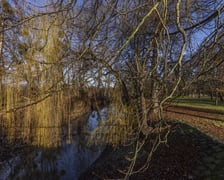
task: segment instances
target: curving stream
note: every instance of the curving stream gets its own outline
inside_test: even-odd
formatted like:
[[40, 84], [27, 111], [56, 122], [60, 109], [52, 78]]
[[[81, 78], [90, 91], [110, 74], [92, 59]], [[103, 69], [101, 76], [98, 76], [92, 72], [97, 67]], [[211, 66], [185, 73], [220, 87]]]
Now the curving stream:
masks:
[[[86, 132], [81, 132], [80, 135], [77, 131], [77, 127], [75, 130], [72, 130], [72, 139], [70, 143], [63, 141], [61, 147], [57, 149], [47, 150], [48, 151], [37, 150], [28, 155], [24, 158], [23, 156], [18, 156], [6, 162], [1, 166], [0, 173], [0, 180], [9, 179], [49, 179], [74, 180], [78, 179], [81, 174], [98, 158], [103, 151], [104, 147], [100, 146], [86, 146], [86, 138], [90, 132], [94, 130], [98, 125], [98, 115], [96, 111], [93, 111], [90, 116], [86, 125], [82, 128], [86, 129]], [[107, 109], [105, 108], [100, 111], [101, 120], [106, 120], [106, 115]]]

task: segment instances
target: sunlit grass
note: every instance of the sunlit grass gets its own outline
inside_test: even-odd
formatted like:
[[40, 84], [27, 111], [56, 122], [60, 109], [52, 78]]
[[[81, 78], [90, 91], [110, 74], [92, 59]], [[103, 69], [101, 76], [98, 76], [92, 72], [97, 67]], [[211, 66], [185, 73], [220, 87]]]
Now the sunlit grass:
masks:
[[176, 104], [175, 105], [188, 107], [192, 107], [206, 109], [222, 111], [224, 112], [224, 102], [218, 102], [218, 104], [217, 106], [215, 100], [216, 99], [212, 100], [208, 97], [195, 98], [189, 97], [183, 97], [179, 98], [173, 98], [168, 101]]

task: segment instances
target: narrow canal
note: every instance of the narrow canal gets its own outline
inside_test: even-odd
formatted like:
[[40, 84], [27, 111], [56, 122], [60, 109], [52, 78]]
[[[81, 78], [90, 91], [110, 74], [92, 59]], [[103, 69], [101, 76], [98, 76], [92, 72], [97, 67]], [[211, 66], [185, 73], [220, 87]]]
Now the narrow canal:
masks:
[[[6, 161], [0, 166], [0, 180], [9, 179], [61, 179], [67, 180], [71, 179], [74, 180], [78, 179], [81, 174], [99, 157], [104, 148], [103, 146], [94, 145], [90, 146], [86, 144], [88, 144], [88, 138], [93, 130], [97, 127], [99, 123], [99, 119], [105, 120], [107, 109], [105, 108], [99, 112], [99, 115], [95, 110], [91, 113], [86, 124], [81, 127], [72, 127], [71, 132], [71, 137], [70, 141], [63, 140], [60, 147], [55, 149], [50, 149], [46, 150], [40, 149], [36, 149], [30, 154], [26, 156], [17, 156]], [[98, 116], [100, 115], [100, 119]]]

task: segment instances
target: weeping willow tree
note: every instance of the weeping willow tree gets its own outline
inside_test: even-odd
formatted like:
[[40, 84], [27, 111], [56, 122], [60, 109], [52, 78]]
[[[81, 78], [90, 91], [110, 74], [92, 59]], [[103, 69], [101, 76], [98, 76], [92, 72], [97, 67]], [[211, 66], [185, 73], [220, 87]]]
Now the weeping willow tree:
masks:
[[[65, 72], [71, 70], [68, 54], [70, 53], [71, 38], [69, 33], [73, 34], [72, 29], [68, 21], [72, 24], [73, 20], [65, 17], [70, 15], [67, 11], [67, 5], [64, 10], [59, 3], [59, 11], [53, 3], [40, 10], [36, 7], [20, 9], [20, 5], [14, 4], [19, 13], [15, 23], [18, 23], [21, 17], [21, 23], [17, 24], [8, 25], [5, 31], [9, 39], [7, 43], [7, 49], [4, 54], [4, 60], [0, 59], [5, 63], [3, 67], [6, 69], [4, 73], [1, 72], [1, 100], [1, 115], [5, 115], [1, 119], [3, 128], [8, 138], [12, 142], [18, 138], [27, 143], [47, 147], [57, 146], [60, 140], [61, 132], [62, 121], [69, 116], [67, 111], [71, 110], [66, 103], [68, 102], [68, 95], [66, 95], [65, 86], [66, 79]], [[0, 40], [3, 42], [2, 29]], [[23, 7], [29, 7], [24, 1]], [[78, 57], [80, 60], [84, 53]], [[10, 31], [15, 29], [15, 33]]]
[[17, 133], [19, 125], [19, 122], [16, 120], [20, 120], [20, 111], [14, 111], [18, 105], [21, 99], [20, 92], [21, 92], [21, 88], [19, 86], [19, 79], [17, 75], [12, 74], [10, 78], [10, 75], [7, 80], [8, 81], [10, 81], [10, 84], [7, 84], [5, 87], [5, 100], [6, 104], [5, 107], [7, 112], [5, 118], [5, 124], [4, 124], [7, 129], [8, 136], [10, 141], [13, 141], [17, 139], [18, 138], [16, 138], [18, 134]]
[[[13, 52], [11, 55], [7, 50], [13, 48], [10, 50], [14, 51], [13, 45], [8, 45], [12, 42], [8, 42], [10, 38], [8, 37], [12, 36], [12, 40], [15, 36], [12, 34], [17, 30], [13, 29], [7, 32], [5, 28], [13, 23], [15, 16], [13, 9], [10, 4], [7, 0], [3, 0], [0, 4], [1, 13], [0, 16], [0, 21], [1, 25], [0, 32], [0, 106], [1, 116], [0, 116], [2, 123], [1, 122], [2, 128], [2, 132], [7, 134], [9, 140], [12, 141], [19, 139], [17, 135], [21, 132], [18, 128], [21, 125], [19, 121], [21, 117], [20, 115], [21, 111], [16, 111], [19, 105], [21, 105], [21, 95], [22, 87], [20, 86], [21, 78], [20, 69], [20, 65], [15, 63], [14, 62]], [[9, 57], [12, 58], [10, 61]]]
[[64, 23], [59, 18], [42, 16], [23, 25], [20, 31], [20, 40], [18, 44], [18, 53], [20, 56], [12, 63], [12, 67], [5, 73], [3, 77], [5, 81], [4, 85], [5, 89], [3, 98], [5, 102], [3, 108], [6, 115], [4, 118], [4, 124], [9, 141], [14, 141], [16, 137], [23, 140], [23, 142], [31, 143], [34, 145], [47, 147], [58, 146], [60, 141], [61, 133], [61, 125], [65, 113], [63, 91], [62, 92], [63, 80], [63, 65], [64, 49], [68, 42], [65, 42], [63, 31], [61, 27]]
[[[0, 111], [2, 111], [6, 108], [5, 105], [6, 105], [5, 102], [6, 98], [10, 98], [10, 96], [6, 97], [5, 91], [6, 92], [4, 85], [4, 81], [5, 77], [4, 78], [5, 70], [5, 64], [3, 55], [4, 47], [5, 36], [3, 35], [5, 34], [4, 31], [7, 21], [7, 16], [8, 18], [12, 16], [13, 16], [13, 12], [11, 7], [9, 3], [5, 0], [2, 0], [0, 3]], [[4, 130], [4, 127], [5, 125], [3, 121], [3, 117], [1, 113], [0, 117], [1, 123], [1, 134]], [[10, 118], [11, 120], [11, 117]]]
[[[31, 78], [28, 84], [27, 91], [28, 96], [34, 96], [34, 101], [41, 101], [31, 107], [30, 111], [26, 110], [26, 114], [24, 121], [31, 125], [32, 129], [30, 129], [33, 135], [33, 144], [50, 147], [57, 145], [60, 141], [60, 128], [61, 122], [63, 118], [63, 113], [64, 101], [62, 88], [63, 82], [63, 77], [62, 54], [63, 56], [62, 49], [63, 44], [60, 40], [59, 34], [62, 33], [59, 27], [60, 21], [53, 19], [49, 19], [49, 17], [41, 17], [39, 26], [43, 30], [38, 32], [36, 39], [42, 40], [42, 50], [37, 53], [36, 58], [32, 59], [27, 65], [28, 65], [27, 77]], [[32, 103], [31, 101], [26, 103]], [[31, 122], [31, 117], [33, 119]], [[35, 47], [39, 46], [39, 44]]]

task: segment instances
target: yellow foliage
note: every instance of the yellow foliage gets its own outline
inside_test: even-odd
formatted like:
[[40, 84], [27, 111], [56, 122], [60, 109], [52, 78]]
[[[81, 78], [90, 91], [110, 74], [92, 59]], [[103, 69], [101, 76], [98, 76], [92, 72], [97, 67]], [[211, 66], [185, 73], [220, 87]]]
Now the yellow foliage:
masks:
[[[24, 63], [16, 66], [8, 71], [2, 78], [7, 79], [4, 90], [5, 94], [1, 91], [1, 96], [0, 103], [5, 105], [5, 107], [1, 107], [7, 112], [4, 121], [4, 125], [10, 141], [12, 141], [16, 138], [21, 138], [24, 142], [39, 146], [50, 147], [58, 146], [61, 140], [61, 126], [63, 118], [63, 115], [67, 109], [64, 106], [64, 99], [62, 90], [63, 68], [61, 64], [61, 53], [60, 49], [61, 44], [57, 34], [62, 30], [55, 24], [51, 24], [51, 28], [49, 28], [49, 22], [55, 22], [44, 16], [40, 17], [41, 21], [30, 21], [31, 24], [43, 30], [38, 31], [34, 30], [32, 31], [28, 31], [26, 26], [21, 30], [22, 34], [26, 40], [22, 46], [23, 50], [27, 46], [27, 41], [34, 46], [29, 46], [29, 49], [24, 50], [22, 54]], [[45, 45], [43, 51], [38, 51], [35, 44], [39, 43], [39, 39], [45, 40]], [[20, 115], [15, 111], [23, 106], [25, 108], [20, 111], [22, 115]], [[3, 90], [3, 87], [1, 83], [1, 90]], [[3, 103], [3, 98], [6, 101]]]

